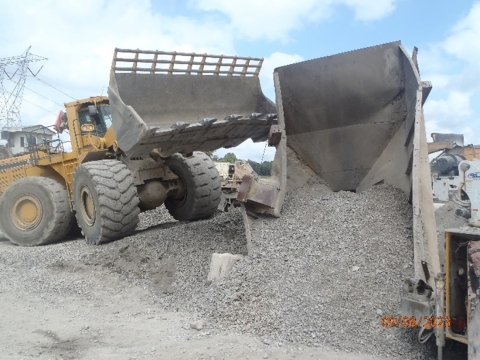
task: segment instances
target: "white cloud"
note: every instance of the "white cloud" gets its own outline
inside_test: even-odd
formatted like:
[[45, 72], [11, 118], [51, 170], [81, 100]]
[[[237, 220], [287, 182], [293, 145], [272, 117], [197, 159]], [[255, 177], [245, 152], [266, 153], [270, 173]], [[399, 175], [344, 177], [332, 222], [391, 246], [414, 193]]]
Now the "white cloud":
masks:
[[446, 98], [434, 99], [429, 99], [425, 105], [425, 114], [427, 134], [428, 140], [431, 133], [452, 133], [463, 134], [466, 144], [472, 143], [476, 144], [480, 144], [480, 135], [478, 126], [479, 120], [475, 120], [475, 115], [471, 108], [471, 102], [472, 94], [455, 91], [451, 91]]
[[454, 125], [458, 124], [461, 120], [467, 118], [472, 112], [470, 108], [470, 100], [471, 94], [455, 91], [451, 91], [446, 98], [436, 100], [434, 99], [426, 101], [425, 110], [428, 118], [434, 121], [438, 121], [442, 119], [448, 120], [448, 123]]
[[[21, 54], [28, 46], [32, 45], [32, 53], [44, 56], [49, 59], [38, 76], [76, 99], [99, 94], [108, 83], [110, 69], [114, 48], [153, 49], [172, 51], [188, 51], [231, 54], [235, 53], [231, 34], [218, 27], [213, 27], [207, 22], [182, 16], [169, 17], [154, 11], [149, 0], [138, 0], [134, 2], [127, 0], [108, 1], [104, 0], [73, 1], [53, 0], [28, 0], [20, 2], [8, 2], [3, 5], [3, 10], [9, 16], [3, 18], [0, 24], [0, 33], [8, 34], [11, 41], [0, 44], [0, 57], [7, 57]], [[71, 99], [30, 78], [27, 82], [28, 86], [59, 103], [63, 103]], [[22, 110], [25, 124], [37, 123], [39, 117], [48, 114], [25, 101]], [[55, 113], [58, 111], [58, 105], [32, 97], [31, 101]], [[25, 96], [30, 93], [25, 89]]]
[[457, 22], [451, 29], [449, 35], [442, 41], [432, 44], [426, 49], [419, 52], [420, 69], [424, 78], [433, 81], [434, 90], [443, 90], [470, 91], [480, 88], [480, 83], [478, 80], [480, 73], [480, 40], [480, 2], [473, 5], [468, 14]]
[[478, 60], [480, 57], [480, 43], [479, 39], [480, 33], [480, 3], [476, 3], [472, 7], [468, 15], [457, 23], [454, 27], [452, 33], [442, 44], [443, 49], [454, 56], [469, 62], [476, 61], [478, 64]]
[[296, 1], [286, 0], [278, 0], [274, 1], [266, 0], [192, 0], [191, 4], [204, 11], [217, 11], [223, 14], [229, 19], [228, 26], [232, 27], [238, 36], [250, 39], [287, 40], [290, 31], [300, 29], [305, 22], [312, 23], [317, 23], [330, 17], [338, 5], [345, 5], [354, 11], [356, 20], [364, 21], [377, 20], [390, 14], [395, 9], [394, 5], [397, 0], [300, 0]]
[[288, 54], [280, 52], [276, 52], [265, 58], [260, 75], [260, 78], [262, 89], [265, 95], [274, 101], [275, 99], [273, 80], [273, 75], [274, 69], [278, 67], [295, 63], [299, 62], [304, 60], [302, 56], [297, 54]]
[[480, 77], [480, 14], [480, 2], [473, 5], [468, 15], [457, 23], [452, 30], [452, 34], [440, 45], [443, 50], [454, 58], [463, 61], [467, 63], [466, 69], [456, 77], [451, 79], [450, 85], [455, 88], [467, 91], [480, 88], [480, 84], [478, 80]]
[[225, 149], [224, 148], [216, 150], [215, 154], [222, 158], [227, 152], [233, 152], [239, 159], [246, 160], [252, 160], [260, 163], [262, 160], [262, 156], [264, 154], [263, 159], [263, 161], [272, 161], [274, 157], [275, 153], [275, 147], [268, 147], [265, 149], [265, 142], [255, 143], [249, 139], [235, 148]]
[[451, 29], [451, 33], [442, 41], [432, 45], [424, 54], [420, 53], [420, 67], [425, 64], [423, 68], [427, 69], [426, 74], [421, 74], [424, 78], [432, 81], [433, 91], [425, 106], [427, 132], [445, 132], [464, 133], [466, 143], [480, 143], [480, 136], [474, 134], [480, 134], [480, 124], [478, 120], [480, 107], [475, 101], [480, 95], [480, 84], [478, 80], [480, 76], [480, 26], [480, 3], [475, 3], [467, 15], [463, 18]]
[[342, 0], [338, 3], [343, 3], [348, 6], [353, 8], [356, 20], [366, 21], [377, 20], [389, 15], [394, 11], [395, 7], [395, 0], [387, 0], [383, 1], [373, 0]]

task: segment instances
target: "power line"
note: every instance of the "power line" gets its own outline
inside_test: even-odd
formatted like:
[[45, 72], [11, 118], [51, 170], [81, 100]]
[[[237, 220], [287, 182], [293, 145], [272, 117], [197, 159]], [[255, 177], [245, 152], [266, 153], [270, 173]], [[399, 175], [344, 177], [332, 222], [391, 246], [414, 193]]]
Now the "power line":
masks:
[[53, 112], [38, 105], [26, 99], [23, 100], [47, 112], [56, 116], [57, 114]]
[[[51, 113], [49, 114], [57, 115], [57, 114], [36, 104], [26, 99], [22, 99], [26, 102], [30, 103], [30, 104], [35, 106], [45, 111]], [[14, 95], [8, 92], [6, 92], [7, 94], [12, 95]]]
[[[21, 118], [20, 111], [23, 98], [23, 94], [27, 75], [28, 71], [34, 76], [36, 76], [43, 66], [35, 73], [33, 73], [29, 66], [30, 63], [46, 60], [46, 58], [30, 53], [30, 46], [23, 54], [16, 56], [0, 59], [0, 126], [4, 127], [21, 126]], [[5, 88], [4, 83], [5, 77], [12, 81], [17, 75], [19, 79], [18, 82], [13, 81], [15, 84], [14, 89], [10, 92]], [[6, 68], [10, 66], [16, 66], [16, 70], [12, 73], [7, 73]]]
[[72, 99], [72, 100], [76, 100], [75, 98], [67, 94], [61, 90], [57, 88], [52, 85], [49, 84], [43, 80], [42, 80], [36, 76], [33, 77], [37, 79], [37, 80], [50, 87], [66, 96]]
[[53, 103], [62, 107], [64, 107], [64, 105], [57, 102], [37, 92], [31, 89], [26, 86], [25, 87], [26, 89], [30, 91], [47, 100], [52, 102]]
[[[25, 89], [26, 89], [32, 92], [45, 99], [62, 107], [64, 107], [64, 105], [57, 102], [56, 101], [49, 98], [43, 95], [32, 89], [31, 89], [25, 85], [24, 84]], [[16, 84], [17, 84], [16, 82], [11, 79], [8, 79], [12, 82]]]

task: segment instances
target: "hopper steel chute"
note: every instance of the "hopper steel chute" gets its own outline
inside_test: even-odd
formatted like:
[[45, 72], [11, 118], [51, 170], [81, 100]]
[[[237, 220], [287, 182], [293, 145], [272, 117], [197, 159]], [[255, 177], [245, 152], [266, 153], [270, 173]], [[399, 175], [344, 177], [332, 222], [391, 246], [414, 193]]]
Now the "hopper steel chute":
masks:
[[402, 190], [412, 197], [415, 251], [415, 275], [433, 284], [433, 275], [440, 271], [426, 138], [423, 110], [423, 105], [431, 89], [431, 84], [421, 80], [416, 60], [416, 48], [411, 58], [399, 41], [302, 62], [277, 68], [274, 74], [277, 101], [279, 128], [286, 133], [286, 145], [276, 152], [283, 152], [287, 160], [284, 167], [279, 159], [277, 164], [286, 178], [287, 190], [306, 184], [311, 176], [321, 176], [334, 191], [346, 190], [360, 192], [380, 183], [386, 183]]

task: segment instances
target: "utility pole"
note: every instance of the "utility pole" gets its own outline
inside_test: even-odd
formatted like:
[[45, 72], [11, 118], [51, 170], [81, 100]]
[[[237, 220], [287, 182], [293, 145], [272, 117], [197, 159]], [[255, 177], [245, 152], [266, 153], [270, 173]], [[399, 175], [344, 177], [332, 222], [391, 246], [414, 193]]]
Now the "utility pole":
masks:
[[[29, 68], [29, 63], [47, 60], [47, 58], [30, 53], [30, 46], [22, 55], [0, 59], [0, 128], [21, 127], [21, 115], [20, 111], [21, 107], [26, 78], [29, 71], [35, 77], [43, 66], [35, 73]], [[7, 83], [11, 86], [6, 85]]]

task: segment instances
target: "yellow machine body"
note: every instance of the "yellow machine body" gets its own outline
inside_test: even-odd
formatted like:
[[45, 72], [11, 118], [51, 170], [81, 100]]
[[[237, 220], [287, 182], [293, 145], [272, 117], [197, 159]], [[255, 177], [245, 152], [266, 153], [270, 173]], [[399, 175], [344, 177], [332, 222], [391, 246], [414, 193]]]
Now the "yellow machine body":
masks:
[[[93, 159], [97, 160], [105, 157], [109, 149], [113, 150], [116, 139], [111, 127], [101, 136], [96, 136], [97, 130], [93, 124], [93, 131], [82, 131], [79, 116], [80, 111], [88, 111], [88, 106], [109, 106], [108, 97], [98, 96], [65, 103], [67, 127], [70, 137], [69, 141], [54, 140], [50, 145], [33, 145], [29, 154], [0, 160], [0, 194], [4, 192], [10, 184], [22, 178], [30, 176], [50, 177], [58, 181], [64, 180], [71, 201], [72, 193], [73, 176], [75, 169], [80, 163]], [[64, 151], [69, 143], [71, 147], [71, 151]]]

